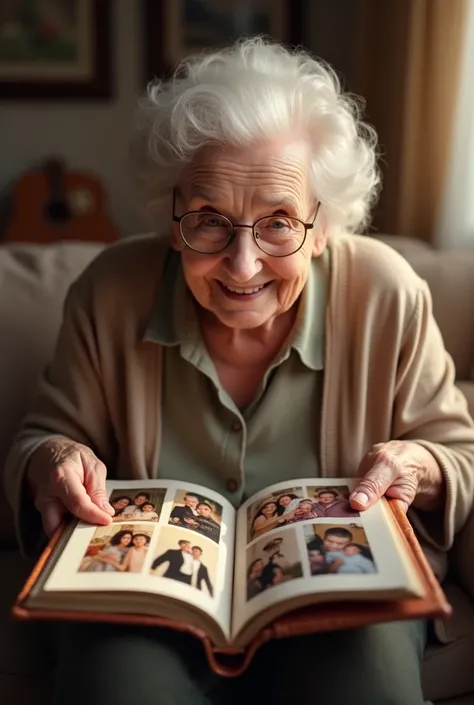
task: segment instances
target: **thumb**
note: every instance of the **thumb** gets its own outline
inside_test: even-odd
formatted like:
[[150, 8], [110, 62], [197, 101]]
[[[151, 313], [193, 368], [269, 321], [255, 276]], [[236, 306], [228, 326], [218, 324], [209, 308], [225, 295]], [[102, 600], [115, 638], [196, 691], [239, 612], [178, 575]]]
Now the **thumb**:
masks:
[[99, 508], [111, 516], [115, 515], [115, 511], [108, 500], [108, 495], [106, 487], [106, 467], [101, 461], [97, 459], [91, 463], [90, 459], [83, 459], [84, 475], [84, 486], [92, 502]]
[[350, 496], [350, 503], [352, 507], [358, 511], [364, 510], [375, 504], [375, 502], [383, 496], [391, 485], [395, 478], [393, 467], [380, 461], [376, 461], [372, 468], [366, 473]]

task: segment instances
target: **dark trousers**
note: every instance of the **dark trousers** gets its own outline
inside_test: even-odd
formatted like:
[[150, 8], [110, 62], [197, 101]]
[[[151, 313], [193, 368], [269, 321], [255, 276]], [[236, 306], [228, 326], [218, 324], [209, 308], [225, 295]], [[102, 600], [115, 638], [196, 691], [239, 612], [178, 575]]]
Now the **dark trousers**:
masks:
[[269, 643], [258, 652], [251, 667], [243, 676], [231, 679], [218, 677], [208, 668], [200, 642], [189, 636], [161, 629], [83, 624], [53, 625], [54, 640], [58, 663], [55, 682], [54, 705], [144, 705], [208, 705], [213, 704], [234, 705], [292, 705], [346, 705], [351, 702], [366, 705], [422, 705], [424, 701], [420, 681], [420, 666], [426, 639], [426, 623], [420, 621], [376, 625], [360, 629], [300, 637]]

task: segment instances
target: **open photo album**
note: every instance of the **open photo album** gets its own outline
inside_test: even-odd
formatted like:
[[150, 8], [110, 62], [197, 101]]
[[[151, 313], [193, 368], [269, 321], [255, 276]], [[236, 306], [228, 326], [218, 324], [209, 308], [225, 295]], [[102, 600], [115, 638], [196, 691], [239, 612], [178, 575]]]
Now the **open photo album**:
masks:
[[[314, 478], [275, 484], [252, 496], [237, 510], [222, 496], [201, 486], [161, 480], [108, 481], [109, 499], [116, 513], [110, 526], [95, 526], [74, 520], [52, 538], [12, 609], [15, 617], [27, 619], [74, 619], [160, 625], [190, 631], [203, 640], [212, 667], [229, 676], [245, 668], [257, 647], [270, 638], [342, 628], [382, 621], [421, 617], [448, 616], [451, 611], [406, 518], [396, 505], [383, 499], [361, 514], [350, 508], [349, 497], [357, 480]], [[245, 654], [239, 665], [222, 665], [216, 655]]]

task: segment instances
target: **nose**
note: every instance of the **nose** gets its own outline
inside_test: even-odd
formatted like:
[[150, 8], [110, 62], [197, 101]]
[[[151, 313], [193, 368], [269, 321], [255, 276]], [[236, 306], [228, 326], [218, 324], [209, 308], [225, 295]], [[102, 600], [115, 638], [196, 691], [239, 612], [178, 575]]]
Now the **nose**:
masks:
[[233, 241], [226, 251], [226, 267], [233, 280], [243, 284], [250, 281], [254, 277], [263, 269], [262, 257], [263, 253], [258, 248], [253, 239], [252, 232], [250, 228], [239, 226], [236, 233]]

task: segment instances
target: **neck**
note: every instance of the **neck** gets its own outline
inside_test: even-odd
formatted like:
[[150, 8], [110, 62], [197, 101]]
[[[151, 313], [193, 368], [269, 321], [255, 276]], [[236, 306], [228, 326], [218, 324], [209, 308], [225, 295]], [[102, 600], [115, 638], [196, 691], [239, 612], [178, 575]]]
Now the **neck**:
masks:
[[295, 323], [298, 308], [295, 304], [290, 310], [272, 319], [263, 325], [256, 328], [247, 329], [231, 328], [222, 324], [218, 319], [202, 309], [199, 312], [199, 317], [201, 332], [209, 352], [212, 358], [242, 368], [271, 363], [289, 336]]

